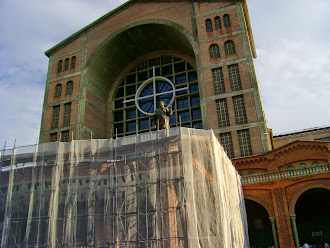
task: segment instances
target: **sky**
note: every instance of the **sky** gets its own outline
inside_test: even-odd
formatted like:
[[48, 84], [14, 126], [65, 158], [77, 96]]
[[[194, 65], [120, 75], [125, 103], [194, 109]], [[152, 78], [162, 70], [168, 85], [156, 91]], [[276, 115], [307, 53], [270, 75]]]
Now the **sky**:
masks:
[[[330, 0], [324, 0], [279, 0], [275, 1], [265, 0], [247, 0], [257, 54], [255, 64], [261, 97], [267, 121], [267, 126], [276, 134], [309, 128], [330, 125], [330, 34], [328, 26], [330, 22]], [[48, 59], [44, 52], [69, 36], [126, 1], [122, 0], [59, 0], [55, 1], [35, 0], [0, 0], [0, 150], [6, 142], [7, 147], [12, 147], [15, 140], [17, 146], [32, 144], [36, 143], [39, 134], [41, 115], [48, 63]]]

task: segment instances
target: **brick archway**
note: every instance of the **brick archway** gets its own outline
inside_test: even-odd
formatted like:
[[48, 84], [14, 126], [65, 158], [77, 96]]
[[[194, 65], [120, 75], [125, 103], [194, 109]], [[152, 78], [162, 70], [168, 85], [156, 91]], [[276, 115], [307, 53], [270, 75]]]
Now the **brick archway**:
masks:
[[246, 199], [254, 201], [258, 203], [267, 210], [267, 211], [269, 215], [269, 217], [273, 217], [274, 215], [274, 210], [272, 206], [266, 202], [256, 197], [251, 195], [246, 195], [245, 193], [244, 198]]
[[318, 183], [313, 183], [315, 184], [310, 184], [303, 187], [298, 190], [297, 191], [292, 197], [289, 204], [289, 213], [290, 215], [295, 214], [295, 209], [296, 203], [298, 199], [302, 194], [308, 190], [315, 188], [322, 188], [326, 189], [330, 191], [330, 185]]

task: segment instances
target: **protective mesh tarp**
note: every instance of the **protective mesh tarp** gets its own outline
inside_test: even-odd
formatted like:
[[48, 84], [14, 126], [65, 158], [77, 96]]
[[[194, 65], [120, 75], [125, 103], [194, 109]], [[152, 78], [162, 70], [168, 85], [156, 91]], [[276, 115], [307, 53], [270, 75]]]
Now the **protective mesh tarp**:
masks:
[[224, 151], [211, 131], [183, 128], [173, 128], [169, 130], [164, 130], [109, 140], [82, 140], [65, 143], [55, 142], [1, 151], [0, 196], [1, 247], [154, 247], [219, 247], [223, 248], [232, 247], [242, 248], [249, 247], [246, 214], [240, 178]]

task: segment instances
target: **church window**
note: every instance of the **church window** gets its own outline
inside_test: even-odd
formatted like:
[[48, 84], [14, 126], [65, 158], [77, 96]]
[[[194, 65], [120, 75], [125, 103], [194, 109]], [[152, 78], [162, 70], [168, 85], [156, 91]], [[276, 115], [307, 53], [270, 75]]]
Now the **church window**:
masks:
[[62, 72], [63, 61], [61, 59], [58, 63], [57, 72], [59, 72], [57, 73]]
[[54, 106], [53, 109], [53, 115], [52, 126], [53, 130], [54, 128], [58, 128], [59, 121], [60, 105], [56, 105], [58, 106]]
[[67, 131], [62, 131], [62, 135], [60, 136], [62, 136], [62, 140], [60, 141], [65, 142], [69, 142], [69, 130], [65, 130]]
[[57, 97], [61, 96], [62, 92], [62, 84], [57, 84], [55, 87], [55, 97]]
[[234, 151], [233, 147], [232, 138], [231, 132], [226, 132], [228, 133], [221, 133], [220, 136], [220, 142], [227, 154], [227, 155], [230, 159], [234, 157]]
[[232, 98], [234, 107], [235, 116], [236, 124], [242, 124], [247, 123], [247, 117], [245, 107], [244, 99], [243, 95], [238, 95], [240, 96], [235, 96]]
[[71, 59], [71, 69], [74, 69], [76, 65], [76, 56], [73, 56]]
[[64, 70], [68, 70], [69, 68], [69, 58], [66, 58], [65, 61], [64, 66]]
[[[114, 103], [113, 118], [113, 136], [124, 136], [132, 134], [138, 130], [140, 132], [146, 132], [156, 130], [155, 123], [149, 114], [154, 112], [155, 104], [158, 108], [159, 100], [164, 100], [166, 105], [173, 99], [173, 86], [176, 91], [172, 105], [174, 114], [170, 117], [170, 127], [180, 126], [180, 117], [183, 126], [202, 128], [198, 82], [196, 70], [183, 59], [170, 56], [159, 56], [147, 60], [137, 65], [128, 72], [123, 78], [114, 94], [113, 105]], [[165, 77], [173, 83], [172, 86], [168, 81], [160, 79], [156, 81], [155, 88], [152, 82], [146, 84], [144, 88], [140, 91], [138, 97], [143, 99], [137, 100], [138, 106], [141, 108], [142, 112], [136, 107], [136, 102], [131, 100], [135, 99], [137, 91], [141, 84], [153, 77], [153, 71], [155, 71], [155, 76]]]
[[64, 105], [65, 109], [64, 107], [64, 120], [63, 124], [64, 126], [68, 126], [70, 125], [71, 111], [71, 103], [68, 103]]
[[69, 81], [68, 83], [67, 81], [66, 88], [66, 94], [72, 94], [73, 90], [73, 81]]
[[227, 55], [235, 54], [236, 53], [235, 46], [234, 42], [231, 40], [226, 41], [224, 44], [226, 56]]
[[218, 45], [216, 44], [212, 44], [211, 46], [210, 44], [209, 50], [210, 54], [210, 58], [212, 59], [220, 57], [220, 50]]
[[212, 22], [212, 20], [210, 19], [206, 19], [205, 22], [206, 30], [208, 33], [213, 31]]
[[241, 157], [249, 156], [252, 155], [252, 149], [250, 137], [249, 130], [247, 129], [242, 129], [244, 130], [239, 130], [237, 131], [239, 143]]
[[230, 124], [228, 109], [227, 101], [226, 98], [222, 98], [224, 99], [217, 100], [216, 102], [218, 117], [218, 121], [219, 127], [223, 127], [231, 125]]
[[218, 16], [217, 15], [214, 19], [215, 26], [215, 30], [217, 30], [222, 29], [221, 20], [222, 19]]
[[223, 76], [223, 72], [221, 67], [220, 67], [212, 70], [213, 79], [215, 94], [219, 94], [225, 92], [224, 80]]
[[307, 164], [305, 163], [300, 163], [299, 166], [300, 170], [301, 169], [307, 168]]
[[57, 133], [51, 133], [50, 136], [50, 142], [56, 142], [57, 140]]
[[226, 13], [223, 17], [225, 29], [226, 28], [232, 27], [231, 26], [230, 16], [227, 14]]
[[231, 90], [235, 91], [236, 90], [240, 90], [242, 89], [239, 70], [238, 64], [228, 65], [229, 80], [230, 82]]

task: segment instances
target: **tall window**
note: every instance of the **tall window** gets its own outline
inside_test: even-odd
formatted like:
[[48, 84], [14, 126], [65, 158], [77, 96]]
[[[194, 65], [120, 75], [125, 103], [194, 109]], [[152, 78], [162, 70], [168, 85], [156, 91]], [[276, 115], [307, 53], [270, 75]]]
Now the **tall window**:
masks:
[[252, 148], [250, 139], [249, 130], [247, 129], [243, 129], [245, 130], [239, 130], [237, 131], [238, 135], [239, 145], [240, 149], [241, 157], [249, 156], [252, 155]]
[[242, 124], [247, 123], [247, 118], [246, 113], [244, 100], [243, 95], [239, 95], [239, 96], [232, 97], [233, 101], [235, 116], [236, 124]]
[[65, 106], [64, 111], [64, 120], [63, 124], [64, 126], [68, 126], [70, 125], [71, 109], [71, 103], [68, 103], [63, 106]]
[[69, 142], [69, 130], [65, 130], [67, 131], [62, 131], [62, 136], [61, 134], [62, 138], [61, 137], [62, 140], [60, 141], [65, 142]]
[[225, 92], [225, 89], [223, 76], [223, 72], [221, 67], [220, 67], [212, 70], [213, 80], [214, 84], [215, 94], [219, 94]]
[[222, 99], [216, 101], [218, 115], [218, 119], [219, 127], [223, 127], [228, 126], [230, 125], [228, 109], [227, 102], [226, 98]]
[[240, 90], [242, 89], [239, 70], [238, 64], [233, 64], [235, 65], [229, 65], [228, 68], [229, 78], [231, 89], [232, 90]]
[[[198, 80], [196, 70], [187, 62], [180, 58], [169, 56], [162, 56], [149, 59], [137, 65], [125, 75], [116, 90], [113, 102], [113, 134], [120, 136], [129, 135], [138, 132], [148, 132], [156, 129], [154, 121], [152, 117], [144, 114], [136, 107], [135, 102], [122, 102], [129, 100], [134, 99], [137, 90], [142, 83], [153, 76], [153, 65], [155, 68], [155, 75], [168, 78], [173, 84], [175, 89], [188, 88], [176, 92], [173, 104], [173, 114], [170, 118], [170, 127], [180, 126], [180, 118], [182, 126], [198, 128], [203, 128], [200, 107]], [[141, 91], [139, 96], [146, 96], [146, 98], [138, 101], [140, 108], [147, 113], [152, 113], [154, 110], [154, 98], [149, 96], [154, 95], [153, 83], [149, 84]], [[169, 84], [162, 81], [156, 81], [156, 86], [155, 90], [159, 93], [166, 92], [170, 89]], [[171, 101], [173, 94], [161, 94], [165, 103]], [[156, 106], [158, 105], [160, 99], [157, 95]]]
[[220, 50], [218, 45], [216, 44], [212, 44], [211, 46], [210, 44], [209, 50], [210, 54], [210, 58], [212, 59], [220, 57]]
[[50, 142], [56, 142], [57, 140], [57, 133], [51, 133], [50, 136]]
[[68, 83], [67, 81], [66, 88], [66, 94], [71, 94], [73, 91], [73, 81], [69, 81]]
[[76, 65], [76, 56], [73, 56], [71, 59], [71, 69], [74, 69]]
[[234, 42], [231, 40], [227, 40], [224, 44], [225, 51], [226, 55], [236, 54], [234, 53], [236, 53], [235, 46]]
[[227, 14], [226, 13], [223, 17], [225, 29], [226, 28], [232, 27], [231, 26], [230, 16]]
[[53, 109], [53, 115], [52, 126], [53, 130], [54, 128], [58, 128], [59, 121], [60, 105], [56, 105], [58, 106], [54, 106]]
[[222, 29], [221, 20], [222, 19], [218, 16], [217, 15], [214, 19], [215, 26], [215, 30], [217, 30]]
[[234, 156], [234, 152], [232, 140], [231, 132], [226, 132], [228, 133], [221, 133], [220, 136], [220, 142], [226, 152], [228, 157], [231, 158], [235, 157]]
[[57, 72], [62, 72], [63, 61], [61, 59], [58, 63]]
[[208, 32], [212, 32], [213, 30], [212, 23], [211, 19], [207, 19], [205, 20], [206, 30]]
[[64, 70], [68, 70], [69, 68], [69, 58], [67, 58], [65, 59]]
[[61, 96], [62, 92], [62, 84], [57, 84], [55, 87], [55, 97], [57, 97]]

